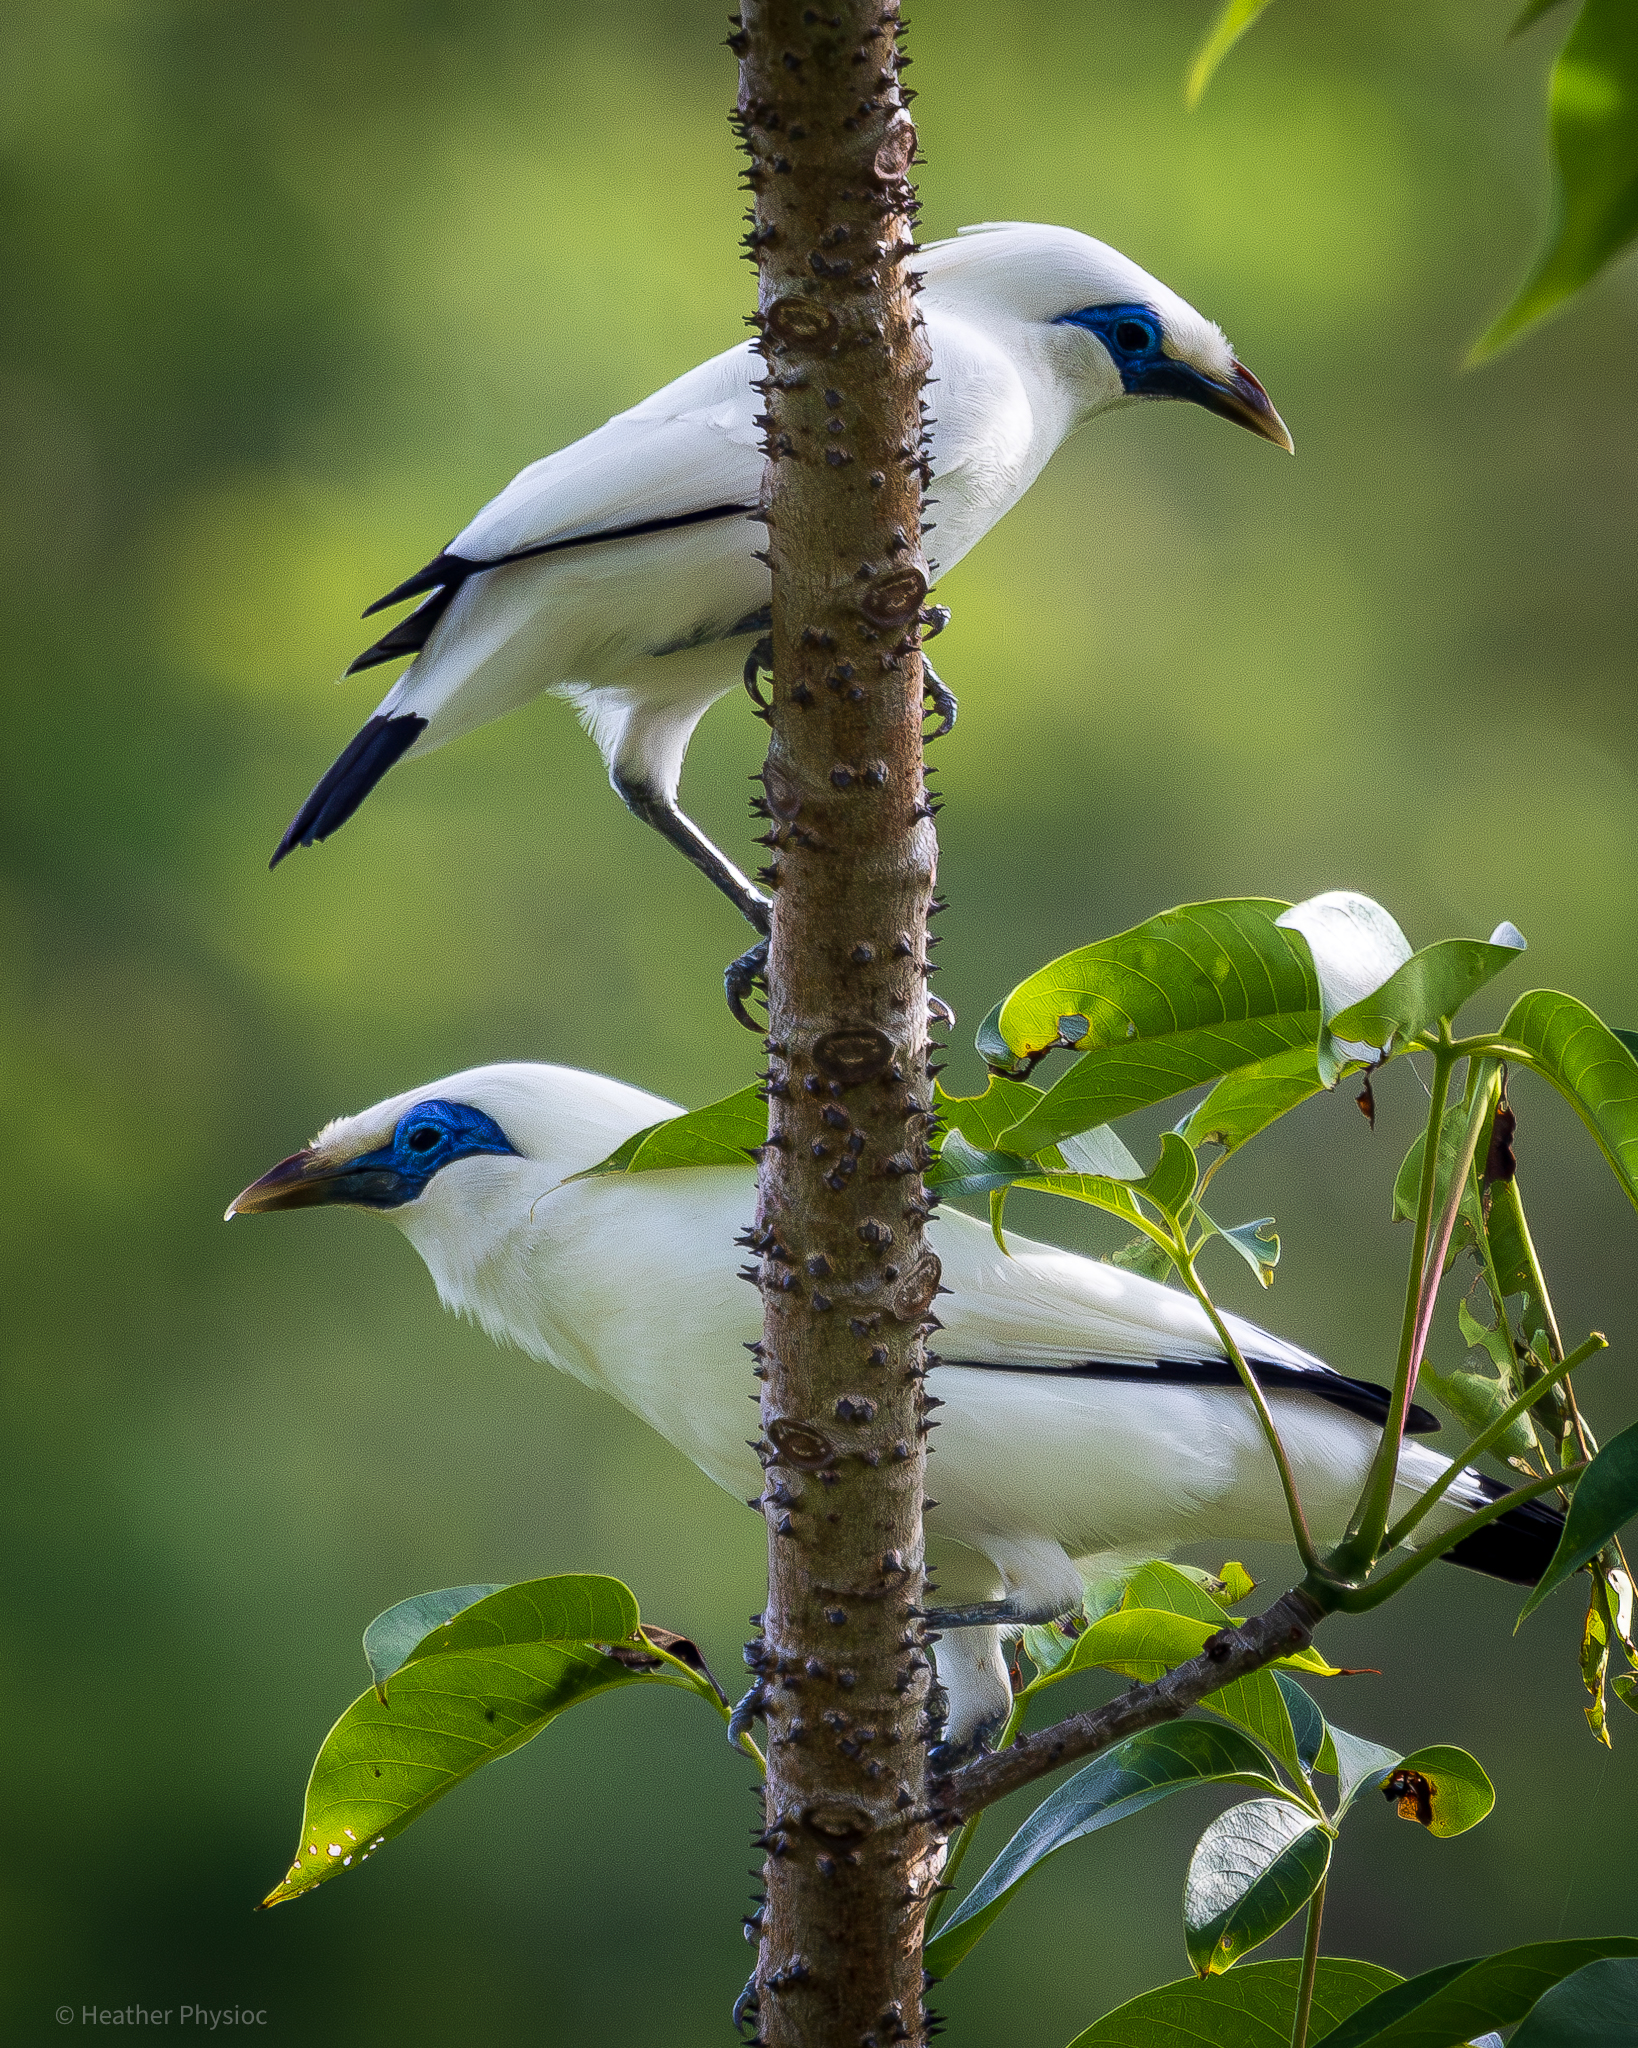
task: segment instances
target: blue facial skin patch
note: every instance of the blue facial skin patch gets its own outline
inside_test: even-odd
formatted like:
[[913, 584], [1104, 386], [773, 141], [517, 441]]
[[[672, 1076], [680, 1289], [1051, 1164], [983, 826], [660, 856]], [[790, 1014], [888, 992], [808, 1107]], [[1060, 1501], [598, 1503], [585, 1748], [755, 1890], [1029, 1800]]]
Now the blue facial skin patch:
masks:
[[1223, 411], [1224, 387], [1180, 360], [1164, 353], [1162, 325], [1156, 313], [1141, 304], [1092, 306], [1060, 316], [1053, 324], [1073, 324], [1095, 334], [1103, 343], [1120, 374], [1125, 392], [1134, 397], [1180, 399], [1200, 404], [1213, 411]]
[[352, 1161], [338, 1178], [338, 1192], [332, 1199], [384, 1209], [417, 1200], [437, 1173], [457, 1160], [482, 1154], [521, 1156], [492, 1117], [465, 1104], [434, 1100], [418, 1104], [400, 1119], [390, 1145]]

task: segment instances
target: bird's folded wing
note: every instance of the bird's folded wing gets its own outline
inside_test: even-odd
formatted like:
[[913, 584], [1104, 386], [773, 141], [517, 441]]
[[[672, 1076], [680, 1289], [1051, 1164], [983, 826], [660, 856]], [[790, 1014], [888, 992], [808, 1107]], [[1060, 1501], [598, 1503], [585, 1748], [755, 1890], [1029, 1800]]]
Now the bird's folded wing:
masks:
[[[1014, 1238], [1009, 1259], [1000, 1257], [982, 1226], [952, 1215], [944, 1221], [939, 1247], [952, 1296], [938, 1305], [946, 1325], [934, 1342], [944, 1364], [1087, 1379], [1112, 1379], [1151, 1384], [1238, 1385], [1238, 1377], [1207, 1317], [1191, 1297], [1108, 1264]], [[1387, 1389], [1342, 1375], [1310, 1353], [1236, 1316], [1224, 1317], [1236, 1343], [1265, 1388], [1305, 1392], [1376, 1422], [1386, 1418]], [[1413, 1409], [1409, 1424], [1412, 1434], [1432, 1433], [1440, 1424], [1427, 1410]]]
[[450, 543], [446, 553], [468, 561], [490, 563], [551, 543], [613, 536], [632, 528], [693, 519], [720, 509], [724, 516], [756, 506], [763, 469], [757, 398], [751, 387], [754, 359], [744, 345], [703, 365], [575, 443], [527, 467]]

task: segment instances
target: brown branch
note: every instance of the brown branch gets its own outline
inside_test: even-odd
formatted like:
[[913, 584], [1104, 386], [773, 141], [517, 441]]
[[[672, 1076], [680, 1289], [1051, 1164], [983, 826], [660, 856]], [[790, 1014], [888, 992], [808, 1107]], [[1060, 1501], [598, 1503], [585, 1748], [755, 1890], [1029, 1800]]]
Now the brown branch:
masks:
[[767, 1082], [771, 1120], [750, 1244], [764, 1301], [761, 1413], [770, 1586], [763, 1631], [746, 1652], [757, 1678], [749, 1708], [769, 1724], [760, 1953], [748, 2005], [764, 2042], [786, 2048], [925, 2041], [920, 1947], [924, 1904], [936, 1878], [937, 1833], [924, 1822], [929, 1665], [923, 1640], [924, 1331], [940, 1268], [923, 1235], [929, 1106], [925, 931], [937, 853], [920, 760], [923, 690], [919, 630], [928, 577], [919, 527], [926, 353], [914, 309], [912, 125], [899, 87], [898, 11], [880, 0], [748, 0], [732, 44], [742, 59], [738, 123], [750, 161], [767, 474], [768, 555], [773, 574], [771, 744], [763, 779], [772, 898]]
[[929, 1818], [949, 1830], [985, 1807], [1062, 1766], [1096, 1754], [1138, 1732], [1178, 1718], [1224, 1686], [1306, 1646], [1327, 1610], [1302, 1585], [1287, 1592], [1266, 1611], [1210, 1638], [1199, 1655], [1153, 1683], [1136, 1686], [1106, 1704], [1019, 1739], [1005, 1750], [982, 1757], [930, 1785]]

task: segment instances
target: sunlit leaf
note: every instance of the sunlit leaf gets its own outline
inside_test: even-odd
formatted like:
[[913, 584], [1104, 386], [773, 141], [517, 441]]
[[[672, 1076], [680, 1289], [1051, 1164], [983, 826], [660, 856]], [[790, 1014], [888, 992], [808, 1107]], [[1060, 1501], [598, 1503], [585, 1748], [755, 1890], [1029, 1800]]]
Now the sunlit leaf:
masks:
[[1526, 950], [1524, 941], [1512, 926], [1502, 925], [1490, 941], [1446, 940], [1415, 953], [1380, 987], [1331, 1019], [1331, 1029], [1338, 1040], [1363, 1042], [1389, 1051], [1397, 1050], [1456, 1015], [1468, 1000]]
[[1197, 106], [1221, 63], [1237, 41], [1256, 21], [1270, 0], [1225, 0], [1191, 63], [1185, 87], [1186, 106], [1191, 110]]
[[1609, 1957], [1586, 1965], [1544, 1993], [1512, 2038], [1511, 2048], [1638, 2048], [1638, 1959]]
[[[1209, 1695], [1201, 1704], [1244, 1729], [1271, 1752], [1296, 1778], [1305, 1772], [1284, 1691], [1272, 1669], [1262, 1668]], [[1169, 1563], [1157, 1561], [1142, 1566], [1129, 1580], [1125, 1604], [1130, 1608], [1169, 1612], [1219, 1627], [1238, 1624], [1209, 1593]]]
[[[1301, 1965], [1294, 1959], [1241, 1964], [1226, 1975], [1185, 1979], [1152, 1989], [1106, 2014], [1072, 2042], [1070, 2048], [1218, 2048], [1289, 2048]], [[1314, 1981], [1310, 2039], [1314, 2044], [1370, 1999], [1401, 1981], [1394, 1973], [1366, 1961], [1321, 1957]]]
[[1272, 1285], [1281, 1250], [1280, 1239], [1274, 1227], [1276, 1219], [1271, 1216], [1234, 1226], [1218, 1226], [1201, 1209], [1196, 1208], [1195, 1215], [1203, 1227], [1223, 1240], [1246, 1262], [1261, 1285], [1267, 1287]]
[[998, 1136], [1026, 1115], [1045, 1092], [1028, 1083], [991, 1074], [985, 1091], [975, 1096], [958, 1096], [947, 1093], [940, 1082], [934, 1081], [934, 1105], [940, 1117], [944, 1136], [957, 1131], [979, 1150], [995, 1149]]
[[749, 1164], [752, 1150], [767, 1142], [767, 1108], [754, 1084], [716, 1102], [660, 1122], [634, 1134], [606, 1159], [569, 1179], [678, 1168]]
[[[385, 1678], [386, 1696], [374, 1685], [347, 1709], [324, 1740], [310, 1777], [296, 1856], [288, 1875], [262, 1903], [283, 1904], [363, 1861], [481, 1766], [519, 1748], [577, 1702], [628, 1684], [660, 1682], [703, 1693], [705, 1681], [688, 1677], [650, 1651], [639, 1629], [637, 1602], [620, 1581], [575, 1573], [509, 1586], [465, 1606], [435, 1626]], [[375, 1670], [394, 1629], [388, 1626], [371, 1661]]]
[[1638, 1957], [1638, 1936], [1609, 1936], [1528, 1944], [1462, 1963], [1446, 1964], [1390, 1988], [1362, 2006], [1323, 2039], [1323, 2048], [1447, 2048], [1521, 2019], [1550, 1988], [1586, 1965], [1610, 1956]]
[[1589, 284], [1638, 235], [1638, 13], [1627, 0], [1586, 0], [1554, 65], [1549, 90], [1549, 128], [1555, 174], [1552, 218], [1543, 252], [1517, 296], [1475, 346], [1469, 360], [1480, 361], [1506, 346]]
[[1485, 1819], [1495, 1804], [1494, 1787], [1480, 1764], [1468, 1752], [1452, 1745], [1428, 1745], [1402, 1757], [1396, 1769], [1425, 1778], [1431, 1788], [1431, 1819], [1426, 1822], [1429, 1833], [1440, 1839], [1462, 1834]]
[[1577, 1483], [1557, 1548], [1541, 1580], [1531, 1592], [1519, 1614], [1521, 1623], [1564, 1581], [1592, 1559], [1638, 1511], [1638, 1423], [1633, 1423], [1604, 1446]]
[[1038, 1052], [1067, 1037], [1082, 1056], [1018, 1125], [1000, 1136], [1005, 1149], [1032, 1154], [1064, 1137], [1113, 1121], [1129, 1111], [1313, 1039], [1318, 1027], [1319, 991], [1300, 941], [1276, 929], [1275, 918], [1286, 906], [1268, 899], [1232, 899], [1179, 907], [1117, 936], [1060, 957], [1018, 986], [1003, 1004], [998, 1027], [1016, 1057]]
[[1496, 1034], [1502, 1042], [1518, 1045], [1530, 1055], [1532, 1067], [1560, 1089], [1587, 1125], [1630, 1199], [1638, 1205], [1638, 1060], [1583, 1002], [1555, 991], [1533, 991], [1517, 1000]]
[[1309, 950], [1321, 995], [1322, 1027], [1316, 1042], [1317, 1073], [1323, 1086], [1333, 1085], [1345, 1063], [1375, 1060], [1380, 1048], [1376, 1044], [1346, 1043], [1333, 1037], [1331, 1026], [1336, 1016], [1387, 982], [1412, 953], [1408, 940], [1389, 912], [1376, 901], [1353, 891], [1328, 891], [1290, 907], [1277, 921], [1282, 929], [1297, 933]]
[[1262, 1798], [1233, 1807], [1209, 1824], [1196, 1846], [1186, 1879], [1183, 1906], [1186, 1944], [1190, 1962], [1200, 1975], [1221, 1973], [1284, 1926], [1305, 1905], [1328, 1869], [1332, 1840], [1329, 1831], [1288, 1800]]
[[1231, 1153], [1294, 1108], [1323, 1091], [1313, 1044], [1304, 1043], [1224, 1076], [1183, 1123], [1180, 1134], [1194, 1147], [1212, 1141]]
[[1240, 1785], [1278, 1796], [1280, 1789], [1258, 1747], [1235, 1729], [1186, 1719], [1143, 1732], [1115, 1745], [1061, 1786], [1031, 1814], [968, 1895], [947, 1918], [925, 1951], [925, 1967], [934, 1977], [946, 1978], [997, 1918], [1034, 1870], [1069, 1844], [1149, 1806], [1186, 1787], [1211, 1783]]

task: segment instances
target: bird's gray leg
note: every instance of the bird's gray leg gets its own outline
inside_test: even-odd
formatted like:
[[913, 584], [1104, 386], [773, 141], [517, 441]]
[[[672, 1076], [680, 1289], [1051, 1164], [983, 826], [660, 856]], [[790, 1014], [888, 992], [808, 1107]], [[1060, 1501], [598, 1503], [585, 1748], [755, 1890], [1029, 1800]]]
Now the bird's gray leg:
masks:
[[614, 770], [610, 776], [613, 786], [632, 813], [657, 830], [726, 896], [759, 933], [766, 936], [770, 928], [771, 903], [672, 800]]
[[[923, 653], [924, 693], [929, 713], [939, 718], [940, 723], [925, 739], [930, 740], [945, 736], [954, 728], [958, 713], [958, 701], [941, 679]], [[934, 637], [948, 625], [951, 616], [948, 606], [929, 606], [922, 615], [924, 641]]]
[[1043, 1626], [1057, 1619], [1064, 1610], [1033, 1605], [1014, 1597], [978, 1602], [959, 1607], [926, 1609], [925, 1619], [931, 1628], [942, 1631], [975, 1626]]
[[762, 937], [758, 943], [731, 963], [725, 974], [725, 992], [731, 1013], [747, 1028], [759, 1032], [764, 1027], [744, 1009], [744, 1000], [760, 984], [767, 958], [767, 937], [771, 922], [771, 903], [670, 798], [615, 770], [611, 774], [612, 785], [631, 811], [671, 843], [734, 904]]

